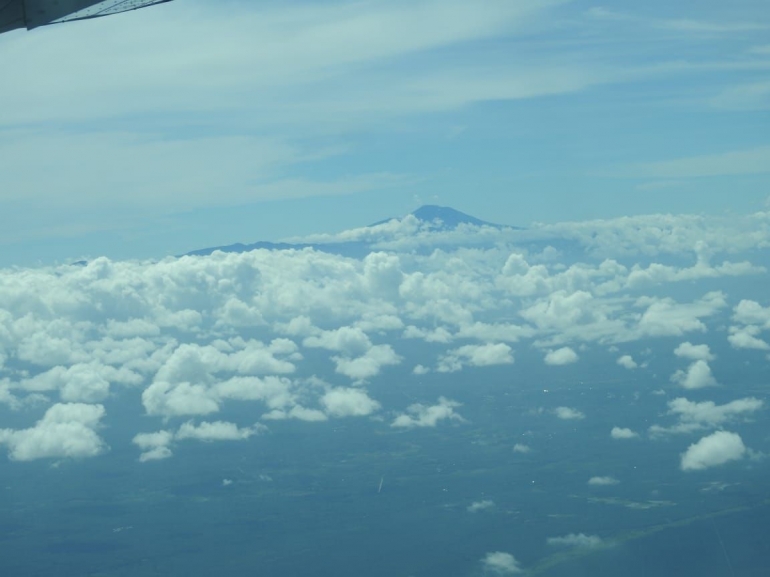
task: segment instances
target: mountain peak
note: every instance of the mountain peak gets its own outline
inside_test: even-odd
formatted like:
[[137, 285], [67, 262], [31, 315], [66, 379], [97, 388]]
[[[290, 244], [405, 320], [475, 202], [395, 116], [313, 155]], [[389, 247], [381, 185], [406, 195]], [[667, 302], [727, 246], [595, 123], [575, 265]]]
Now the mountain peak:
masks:
[[[464, 213], [453, 208], [435, 205], [424, 205], [409, 213], [421, 222], [434, 224], [438, 224], [438, 229], [443, 230], [452, 230], [463, 224], [478, 226], [485, 226], [497, 228], [509, 228], [504, 225], [494, 224], [477, 218]], [[368, 226], [375, 226], [387, 223], [394, 219], [391, 218], [374, 223]]]
[[421, 221], [430, 222], [441, 221], [443, 228], [447, 228], [452, 229], [461, 224], [468, 224], [476, 226], [500, 226], [479, 219], [452, 208], [435, 205], [423, 205], [411, 213], [414, 216]]

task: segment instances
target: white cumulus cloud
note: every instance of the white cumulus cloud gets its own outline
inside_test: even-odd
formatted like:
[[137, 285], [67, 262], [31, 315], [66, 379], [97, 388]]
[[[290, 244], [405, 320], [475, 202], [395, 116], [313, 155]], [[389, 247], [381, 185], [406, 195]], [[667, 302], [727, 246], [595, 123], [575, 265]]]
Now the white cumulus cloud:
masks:
[[189, 439], [205, 441], [245, 440], [265, 429], [264, 425], [257, 424], [252, 427], [239, 428], [235, 423], [223, 421], [208, 422], [204, 421], [196, 426], [191, 420], [182, 424], [175, 435], [175, 440], [182, 440]]
[[748, 325], [743, 327], [731, 327], [728, 341], [733, 348], [740, 349], [746, 349], [761, 350], [765, 351], [770, 350], [770, 344], [757, 337], [762, 332], [759, 327], [752, 325]]
[[696, 471], [722, 465], [732, 461], [741, 460], [745, 455], [747, 450], [741, 438], [738, 434], [726, 431], [717, 431], [703, 438], [690, 446], [681, 456], [680, 467], [683, 471]]
[[694, 345], [688, 341], [680, 344], [674, 351], [676, 356], [685, 358], [690, 360], [697, 361], [697, 360], [708, 361], [714, 360], [714, 356], [711, 352], [709, 346], [705, 344], [698, 345]]
[[506, 552], [496, 552], [489, 552], [482, 560], [483, 567], [485, 571], [498, 575], [510, 575], [524, 573], [520, 563], [516, 560], [514, 556]]
[[474, 502], [467, 507], [467, 511], [473, 513], [480, 511], [489, 509], [494, 507], [494, 501], [486, 499], [479, 501]]
[[139, 458], [141, 462], [161, 460], [171, 457], [173, 453], [169, 446], [173, 442], [174, 434], [172, 431], [164, 430], [151, 433], [140, 433], [134, 436], [132, 442], [138, 446], [142, 452]]
[[397, 354], [390, 345], [387, 344], [373, 345], [366, 353], [361, 356], [355, 358], [341, 357], [336, 356], [332, 358], [336, 364], [336, 372], [340, 374], [344, 375], [357, 382], [364, 381], [378, 375], [384, 366], [393, 365], [397, 365], [401, 363], [402, 357]]
[[545, 356], [544, 360], [547, 365], [562, 365], [571, 364], [577, 361], [579, 358], [573, 349], [569, 347], [563, 347], [559, 349], [549, 351]]
[[107, 446], [95, 431], [105, 414], [104, 406], [78, 403], [59, 403], [50, 407], [42, 418], [31, 428], [18, 430], [8, 429], [0, 429], [0, 442], [8, 447], [10, 460], [27, 461], [45, 458], [77, 458], [94, 457], [107, 450]]
[[354, 388], [343, 388], [339, 387], [328, 390], [320, 399], [320, 402], [326, 412], [331, 416], [336, 417], [359, 416], [367, 416], [379, 410], [381, 406], [378, 402], [369, 397], [365, 390]]
[[564, 420], [577, 420], [584, 419], [585, 417], [584, 413], [576, 409], [563, 406], [561, 406], [554, 409], [553, 411], [557, 418]]
[[734, 310], [733, 319], [737, 322], [749, 325], [757, 325], [766, 328], [770, 328], [770, 307], [764, 307], [755, 301], [751, 300], [741, 300]]
[[451, 350], [440, 358], [437, 368], [438, 372], [453, 372], [461, 370], [465, 365], [476, 366], [487, 366], [503, 364], [510, 364], [514, 362], [511, 347], [504, 343], [489, 343], [481, 345], [467, 345]]
[[459, 422], [466, 422], [462, 416], [455, 412], [455, 408], [460, 407], [462, 404], [444, 397], [440, 397], [436, 405], [429, 406], [421, 404], [413, 404], [408, 407], [405, 414], [398, 415], [391, 424], [392, 427], [401, 428], [430, 427], [435, 427], [440, 421], [447, 420], [451, 420]]
[[576, 534], [572, 533], [561, 537], [551, 537], [547, 539], [547, 544], [555, 546], [589, 548], [599, 547], [605, 543], [601, 537], [594, 535], [587, 535], [583, 533]]
[[611, 431], [611, 438], [616, 439], [630, 439], [639, 437], [639, 434], [628, 428], [613, 427]]
[[173, 416], [204, 415], [219, 412], [219, 402], [208, 388], [202, 385], [185, 382], [174, 384], [163, 381], [158, 381], [150, 385], [142, 394], [142, 401], [148, 415], [156, 415], [168, 417]]
[[631, 355], [623, 355], [617, 359], [617, 364], [625, 368], [630, 370], [634, 369], [638, 367], [638, 365]]
[[609, 486], [618, 484], [619, 482], [618, 480], [610, 476], [597, 476], [589, 478], [588, 484], [592, 486]]
[[649, 431], [652, 436], [660, 436], [668, 434], [685, 433], [690, 433], [701, 429], [717, 427], [743, 416], [747, 416], [764, 408], [764, 401], [753, 397], [740, 398], [722, 405], [718, 405], [712, 401], [693, 402], [681, 396], [668, 402], [668, 414], [678, 417], [678, 423], [670, 427], [665, 427], [658, 425], [651, 426]]
[[698, 389], [717, 385], [717, 381], [714, 377], [708, 364], [705, 360], [697, 360], [690, 365], [686, 371], [678, 370], [672, 375], [671, 380], [686, 389]]

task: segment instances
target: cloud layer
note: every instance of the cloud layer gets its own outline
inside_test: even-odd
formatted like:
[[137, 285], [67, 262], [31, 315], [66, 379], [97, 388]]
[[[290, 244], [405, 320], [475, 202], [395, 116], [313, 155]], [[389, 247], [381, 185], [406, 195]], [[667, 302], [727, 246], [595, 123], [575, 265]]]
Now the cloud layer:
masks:
[[[82, 265], [0, 270], [0, 404], [22, 415], [39, 407], [50, 412], [28, 419], [26, 427], [2, 429], [2, 442], [13, 460], [96, 456], [108, 450], [98, 431], [110, 400], [126, 393], [139, 401], [138, 410], [163, 424], [132, 436], [143, 462], [168, 458], [184, 441], [245, 441], [277, 421], [322, 422], [341, 419], [366, 419], [404, 431], [470, 424], [463, 398], [474, 390], [433, 393], [396, 405], [382, 401], [383, 382], [407, 371], [411, 378], [484, 378], [484, 371], [508, 372], [533, 354], [544, 360], [547, 372], [610, 353], [610, 365], [647, 379], [655, 339], [677, 339], [672, 358], [685, 365], [674, 372], [671, 385], [694, 391], [719, 389], [711, 368], [722, 362], [709, 343], [720, 342], [748, 355], [763, 351], [756, 342], [770, 326], [769, 307], [748, 298], [735, 298], [718, 289], [718, 279], [762, 276], [764, 269], [741, 259], [710, 265], [716, 255], [741, 258], [742, 235], [731, 236], [734, 245], [703, 246], [703, 222], [686, 216], [563, 225], [527, 231], [464, 226], [449, 230], [409, 217], [346, 232], [324, 241], [365, 241], [370, 252], [357, 259], [315, 249], [264, 250], [152, 261], [115, 261], [100, 257]], [[755, 397], [735, 398], [722, 404], [679, 397], [668, 401], [668, 422], [650, 426], [649, 436], [687, 435], [739, 422], [765, 408]], [[591, 409], [556, 402], [533, 408], [536, 414], [550, 414], [574, 427], [597, 418]], [[642, 438], [635, 430], [606, 423], [614, 440]], [[248, 423], [227, 418], [230, 409], [248, 404], [254, 416]], [[617, 259], [604, 256], [603, 234], [619, 248]], [[513, 449], [520, 454], [539, 449], [529, 440]], [[633, 252], [623, 252], [625, 237], [638, 240]], [[710, 461], [689, 456], [685, 469]], [[729, 331], [714, 334], [716, 322], [730, 323]], [[678, 231], [680, 245], [672, 245], [669, 232]], [[756, 215], [755, 221], [765, 227], [766, 215]], [[742, 230], [756, 241], [758, 231]], [[598, 476], [591, 484], [613, 482]]]

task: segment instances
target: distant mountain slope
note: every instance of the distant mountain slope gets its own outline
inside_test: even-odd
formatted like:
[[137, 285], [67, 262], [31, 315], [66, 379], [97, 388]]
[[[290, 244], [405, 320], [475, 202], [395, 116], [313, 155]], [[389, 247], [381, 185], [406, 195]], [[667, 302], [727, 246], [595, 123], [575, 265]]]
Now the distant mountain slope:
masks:
[[299, 250], [310, 248], [323, 252], [340, 255], [353, 258], [362, 258], [371, 252], [368, 244], [359, 242], [327, 243], [275, 243], [267, 241], [262, 241], [251, 244], [235, 243], [236, 244], [200, 249], [188, 252], [180, 256], [206, 256], [211, 254], [216, 251], [241, 253], [259, 249], [272, 250]]
[[[240, 253], [258, 249], [277, 250], [298, 250], [309, 248], [325, 252], [356, 258], [362, 258], [372, 251], [369, 243], [360, 241], [334, 242], [296, 242], [298, 243], [260, 241], [255, 243], [249, 244], [238, 243], [230, 245], [199, 249], [187, 253], [183, 256], [206, 256], [216, 251]], [[498, 229], [513, 229], [520, 230], [520, 227], [515, 227], [490, 223], [451, 208], [434, 205], [424, 205], [409, 214], [414, 217], [422, 224], [429, 225], [431, 230], [441, 231], [454, 230], [460, 225], [481, 226], [490, 227]], [[377, 227], [388, 223], [399, 218], [390, 218], [369, 225], [366, 229]]]

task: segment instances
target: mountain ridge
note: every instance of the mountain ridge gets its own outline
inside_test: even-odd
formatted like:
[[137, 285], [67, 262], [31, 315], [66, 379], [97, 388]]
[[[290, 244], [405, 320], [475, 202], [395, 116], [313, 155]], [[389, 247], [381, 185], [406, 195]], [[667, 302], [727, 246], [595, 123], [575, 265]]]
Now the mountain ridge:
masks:
[[[188, 252], [180, 256], [207, 256], [216, 251], [240, 253], [258, 249], [277, 250], [299, 250], [308, 248], [355, 258], [362, 258], [370, 252], [370, 243], [356, 240], [338, 242], [282, 242], [260, 241], [248, 244], [240, 243], [199, 249]], [[454, 230], [462, 225], [520, 230], [520, 227], [503, 225], [487, 222], [452, 208], [438, 205], [423, 205], [407, 215], [400, 217], [393, 217], [374, 223], [362, 228], [374, 228], [388, 223], [394, 220], [401, 220], [409, 216], [413, 216], [422, 224], [430, 225], [432, 231], [447, 231]]]

